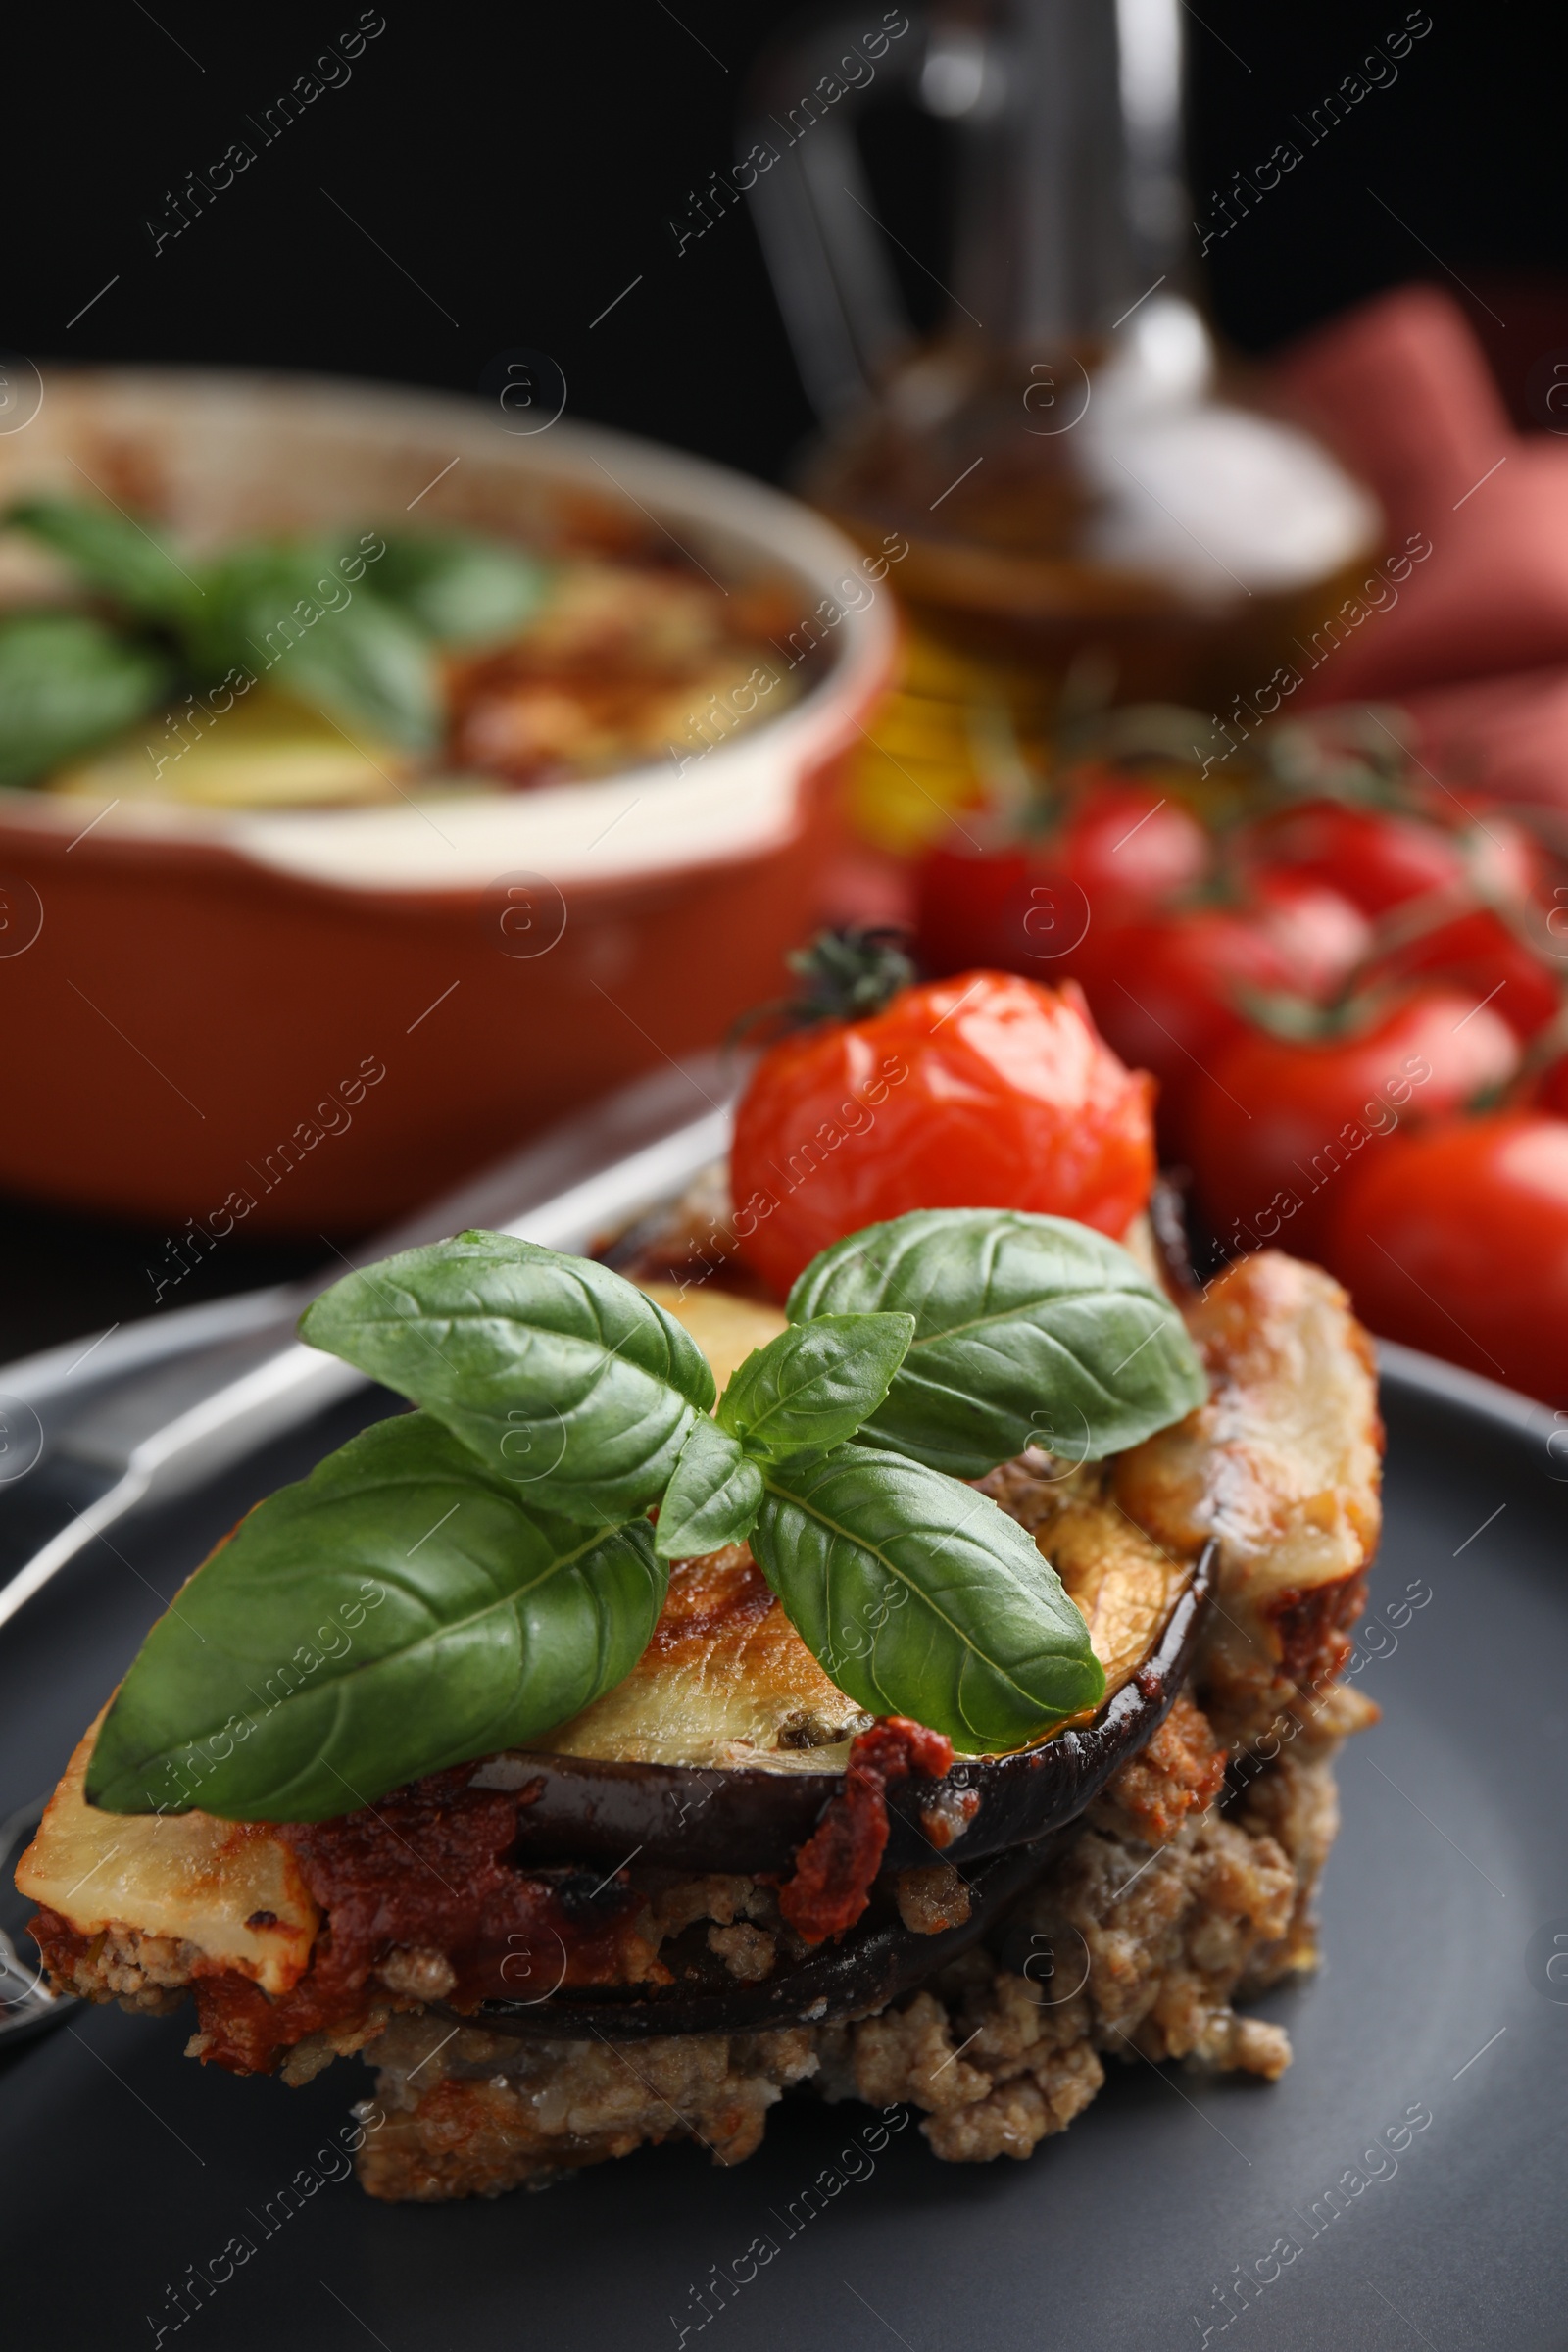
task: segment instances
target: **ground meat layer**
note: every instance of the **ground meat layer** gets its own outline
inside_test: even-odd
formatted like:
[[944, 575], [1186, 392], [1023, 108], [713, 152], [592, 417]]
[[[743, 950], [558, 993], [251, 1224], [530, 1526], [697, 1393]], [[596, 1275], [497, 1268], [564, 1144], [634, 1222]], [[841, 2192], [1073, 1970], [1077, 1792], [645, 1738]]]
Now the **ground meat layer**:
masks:
[[[426, 2201], [501, 2192], [668, 2138], [693, 2137], [729, 2165], [760, 2144], [767, 2110], [789, 2088], [920, 2109], [933, 2151], [954, 2162], [1025, 2155], [1087, 2106], [1104, 2081], [1103, 2060], [1190, 2063], [1275, 2078], [1291, 2059], [1282, 2030], [1239, 2013], [1236, 2002], [1317, 1961], [1311, 1899], [1339, 1823], [1331, 1759], [1341, 1740], [1376, 1715], [1355, 1690], [1339, 1685], [1298, 1702], [1252, 1749], [1228, 1748], [1195, 1700], [1181, 1696], [1148, 1746], [1115, 1774], [1067, 1847], [976, 1945], [880, 2012], [857, 2020], [730, 2035], [679, 2035], [638, 2043], [522, 2041], [424, 2013], [452, 1989], [442, 1955], [400, 1946], [382, 1965], [361, 2015], [325, 2023], [281, 2055], [284, 2080], [301, 2083], [338, 2056], [360, 2051], [377, 2070], [376, 2101], [385, 2120], [361, 2152], [363, 2184], [382, 2199]], [[776, 1890], [746, 1878], [660, 1873], [642, 1889], [638, 1920], [656, 1951], [698, 1937], [741, 1983], [761, 1980], [799, 1939], [779, 1914]], [[146, 2012], [170, 2011], [193, 1988], [203, 2015], [190, 2054], [218, 2056], [191, 1947], [122, 1930], [77, 1938], [63, 1924], [52, 1971], [69, 1990]], [[965, 1917], [969, 1902], [961, 1872], [946, 1862], [898, 1875], [889, 1891], [906, 1927], [932, 1935]]]
[[1174, 2060], [1275, 2079], [1291, 2061], [1283, 2030], [1238, 2013], [1234, 2003], [1316, 1960], [1309, 1925], [1312, 1893], [1339, 1818], [1330, 1756], [1346, 1721], [1306, 1723], [1226, 1809], [1188, 1806], [1163, 1838], [1149, 1820], [1139, 1836], [1129, 1796], [1161, 1810], [1173, 1787], [1212, 1790], [1203, 1719], [1194, 1707], [1173, 1736], [1162, 1796], [1150, 1777], [1098, 1805], [1070, 1845], [984, 1940], [882, 2012], [857, 2021], [741, 2035], [673, 2036], [640, 2043], [526, 2042], [423, 2015], [397, 2016], [363, 2055], [377, 2069], [375, 2101], [386, 2119], [360, 2156], [363, 2185], [380, 2199], [427, 2201], [499, 2193], [663, 2139], [695, 2138], [724, 2165], [741, 2161], [760, 2142], [767, 2109], [795, 2085], [828, 2098], [917, 2107], [934, 2153], [953, 2162], [1027, 2156], [1043, 2137], [1064, 2129], [1102, 2087], [1107, 2056], [1131, 2063]]

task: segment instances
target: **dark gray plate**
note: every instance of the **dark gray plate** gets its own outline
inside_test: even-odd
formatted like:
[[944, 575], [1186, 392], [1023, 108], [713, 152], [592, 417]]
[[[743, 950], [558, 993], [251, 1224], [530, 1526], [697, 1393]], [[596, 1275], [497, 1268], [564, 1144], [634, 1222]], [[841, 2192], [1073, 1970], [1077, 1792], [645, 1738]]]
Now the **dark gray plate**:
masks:
[[[1385, 1711], [1342, 1766], [1347, 1824], [1327, 1875], [1324, 1970], [1265, 2008], [1291, 2028], [1297, 2064], [1277, 2086], [1120, 2065], [1096, 2106], [1026, 2164], [954, 2169], [931, 2159], [911, 2121], [875, 2150], [870, 2110], [786, 2102], [751, 2163], [720, 2173], [690, 2144], [644, 2152], [546, 2193], [440, 2208], [377, 2207], [342, 2179], [341, 2126], [368, 2078], [342, 2064], [300, 2092], [200, 2069], [179, 2056], [188, 2025], [76, 2010], [66, 2028], [1, 2063], [6, 2318], [65, 2345], [150, 2345], [177, 2340], [236, 2352], [381, 2345], [394, 2352], [564, 2345], [790, 2347], [906, 2347], [906, 2352], [1128, 2352], [1131, 2347], [1357, 2348], [1562, 2347], [1568, 2334], [1568, 1422], [1399, 1350], [1388, 1351], [1389, 1520], [1361, 1686]], [[348, 1434], [348, 1411], [185, 1508], [129, 1528], [76, 1564], [12, 1629], [0, 1668], [0, 1815], [51, 1781], [168, 1591], [248, 1502]], [[1432, 1595], [1399, 1626], [1388, 1612], [1413, 1581]], [[1411, 2111], [1430, 2120], [1389, 2154]], [[223, 2250], [237, 2237], [254, 2249], [237, 2268]]]

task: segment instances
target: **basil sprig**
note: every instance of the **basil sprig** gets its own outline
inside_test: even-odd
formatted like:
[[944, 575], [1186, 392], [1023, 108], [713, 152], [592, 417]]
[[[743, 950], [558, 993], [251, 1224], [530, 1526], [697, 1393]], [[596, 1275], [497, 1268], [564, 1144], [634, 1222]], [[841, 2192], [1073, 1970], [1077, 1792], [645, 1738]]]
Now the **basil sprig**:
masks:
[[[605, 1265], [476, 1231], [351, 1274], [312, 1304], [301, 1333], [412, 1398], [422, 1410], [376, 1427], [253, 1513], [150, 1636], [107, 1717], [88, 1778], [89, 1797], [112, 1810], [201, 1807], [238, 1818], [312, 1819], [372, 1801], [397, 1782], [540, 1736], [621, 1680], [646, 1646], [662, 1600], [667, 1561], [749, 1539], [773, 1592], [830, 1677], [868, 1709], [916, 1717], [968, 1753], [1016, 1748], [1099, 1701], [1104, 1683], [1082, 1617], [1027, 1533], [962, 1480], [1083, 1425], [1083, 1457], [1130, 1445], [1201, 1401], [1204, 1380], [1176, 1311], [1118, 1246], [1064, 1220], [992, 1211], [934, 1211], [875, 1228], [823, 1253], [790, 1295], [790, 1326], [739, 1366], [720, 1399], [705, 1357], [675, 1318]], [[376, 1613], [343, 1647], [325, 1645], [344, 1592]]]
[[816, 1317], [899, 1310], [914, 1317], [914, 1336], [885, 1398], [865, 1419], [860, 1438], [963, 1479], [975, 1478], [1033, 1445], [1082, 1462], [1133, 1446], [1202, 1401], [1207, 1390], [1201, 1368], [1176, 1308], [1122, 1247], [1080, 1223], [1022, 1211], [940, 1209], [915, 1212], [853, 1235], [822, 1252], [799, 1278], [786, 1304], [791, 1322], [808, 1328]]
[[439, 643], [465, 647], [480, 646], [513, 635], [532, 618], [547, 594], [551, 576], [546, 564], [522, 549], [462, 531], [431, 531], [389, 535], [376, 573], [376, 589]]
[[433, 650], [418, 625], [381, 593], [380, 568], [367, 569], [367, 557], [324, 538], [242, 543], [220, 556], [202, 574], [202, 602], [194, 609], [185, 646], [195, 675], [214, 678], [235, 669], [264, 676], [271, 688], [348, 727], [365, 729], [415, 752], [436, 743], [442, 727], [440, 682]]
[[696, 1419], [660, 1510], [657, 1546], [661, 1556], [674, 1559], [747, 1539], [754, 1529], [763, 1498], [762, 1465], [817, 1456], [854, 1435], [862, 1420], [883, 1398], [912, 1335], [913, 1319], [902, 1313], [829, 1317], [806, 1327], [791, 1327], [752, 1353], [736, 1370], [717, 1405], [715, 1421]]
[[352, 1811], [413, 1777], [530, 1740], [576, 1712], [630, 1671], [654, 1631], [668, 1580], [643, 1517], [607, 1532], [539, 1511], [428, 1415], [411, 1414], [378, 1423], [256, 1508], [184, 1587], [175, 1605], [153, 1629], [102, 1726], [87, 1774], [88, 1800], [113, 1811], [207, 1810], [231, 1819], [317, 1820]]
[[791, 1327], [752, 1353], [735, 1371], [718, 1405], [716, 1419], [757, 1460], [781, 1460], [807, 1450], [827, 1449], [852, 1438], [886, 1397], [914, 1333], [914, 1319], [905, 1312], [833, 1315]]

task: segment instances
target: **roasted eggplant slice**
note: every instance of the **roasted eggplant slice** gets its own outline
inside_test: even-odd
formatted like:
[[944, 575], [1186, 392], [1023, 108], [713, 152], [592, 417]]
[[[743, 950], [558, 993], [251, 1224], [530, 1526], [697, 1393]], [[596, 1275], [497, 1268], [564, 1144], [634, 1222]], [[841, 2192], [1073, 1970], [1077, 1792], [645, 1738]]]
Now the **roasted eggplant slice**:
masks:
[[[769, 2026], [865, 2015], [937, 1969], [986, 1932], [1008, 1902], [1045, 1867], [1070, 1828], [1116, 1769], [1151, 1739], [1182, 1688], [1202, 1630], [1214, 1572], [1212, 1549], [1205, 1550], [1153, 1649], [1094, 1721], [1009, 1756], [959, 1760], [940, 1782], [909, 1780], [888, 1791], [890, 1833], [883, 1873], [928, 1864], [955, 1848], [971, 1906], [966, 1921], [930, 1935], [906, 1928], [883, 1895], [849, 1934], [782, 1966], [761, 1983], [738, 1984], [701, 1963], [668, 1988], [578, 1990], [530, 2002], [487, 2001], [466, 2021], [516, 2037], [637, 2039], [675, 2034], [754, 2032]], [[841, 1784], [841, 1776], [597, 1763], [586, 1759], [516, 1755], [484, 1768], [490, 1780], [517, 1771], [516, 1787], [539, 1790], [522, 1816], [519, 1861], [619, 1849], [645, 1863], [668, 1861], [687, 1871], [786, 1872]]]
[[[608, 1761], [575, 1754], [511, 1751], [481, 1766], [473, 1785], [527, 1792], [516, 1858], [523, 1864], [596, 1856], [618, 1865], [633, 1858], [688, 1871], [787, 1872], [841, 1784], [841, 1773]], [[1205, 1547], [1152, 1648], [1092, 1721], [1006, 1756], [957, 1759], [944, 1779], [907, 1781], [889, 1792], [890, 1835], [884, 1868], [915, 1867], [949, 1853], [962, 1864], [1037, 1838], [1080, 1814], [1118, 1766], [1150, 1739], [1184, 1683], [1198, 1642], [1211, 1587], [1214, 1551]]]

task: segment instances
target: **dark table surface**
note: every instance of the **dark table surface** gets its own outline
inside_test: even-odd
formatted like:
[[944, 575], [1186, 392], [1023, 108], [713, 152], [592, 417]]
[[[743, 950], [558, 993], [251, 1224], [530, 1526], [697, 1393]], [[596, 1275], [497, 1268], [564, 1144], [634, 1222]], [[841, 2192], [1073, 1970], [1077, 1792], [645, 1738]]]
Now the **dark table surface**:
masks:
[[148, 1315], [312, 1273], [350, 1238], [339, 1234], [262, 1244], [230, 1236], [185, 1271], [170, 1250], [169, 1230], [91, 1218], [0, 1196], [0, 1364], [63, 1342]]

